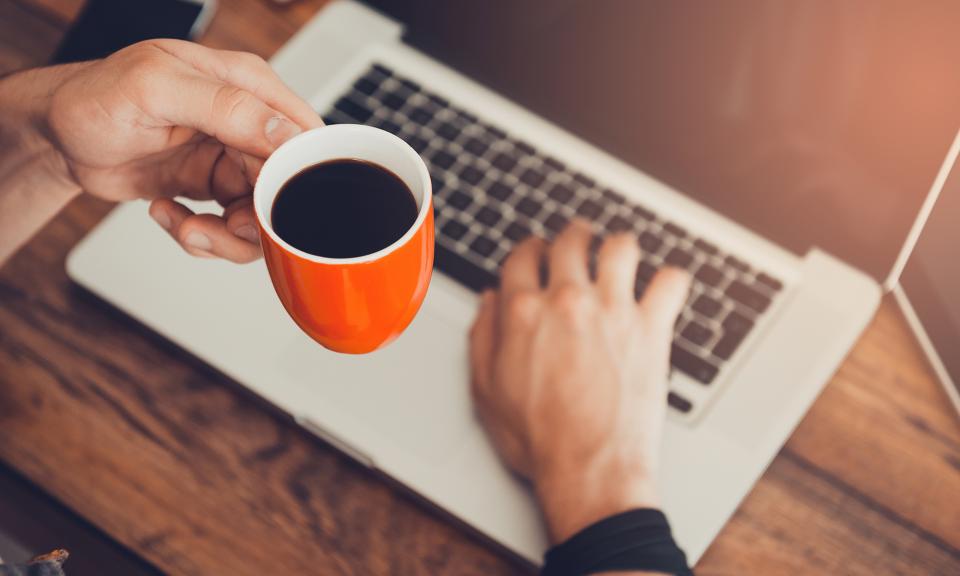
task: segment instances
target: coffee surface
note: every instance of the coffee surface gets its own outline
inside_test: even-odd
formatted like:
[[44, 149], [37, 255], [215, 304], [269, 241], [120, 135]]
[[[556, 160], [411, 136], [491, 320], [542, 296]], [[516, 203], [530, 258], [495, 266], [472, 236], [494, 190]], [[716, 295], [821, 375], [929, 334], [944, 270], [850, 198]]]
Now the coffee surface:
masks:
[[351, 258], [374, 253], [390, 245], [404, 235], [416, 221], [418, 210], [413, 194], [400, 178], [384, 168], [369, 162], [345, 159], [320, 163], [306, 168], [287, 181], [282, 187], [274, 201], [271, 214], [272, 227], [282, 239], [299, 250], [318, 256], [332, 258]]

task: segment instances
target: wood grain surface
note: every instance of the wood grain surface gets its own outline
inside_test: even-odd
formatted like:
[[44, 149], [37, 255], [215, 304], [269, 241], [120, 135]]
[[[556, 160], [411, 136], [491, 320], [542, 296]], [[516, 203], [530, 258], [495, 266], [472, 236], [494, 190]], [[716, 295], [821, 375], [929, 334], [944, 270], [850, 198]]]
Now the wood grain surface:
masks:
[[[84, 197], [75, 202], [0, 270], [0, 459], [162, 571], [177, 575], [330, 574], [527, 574], [531, 570], [377, 475], [355, 464], [248, 397], [239, 388], [142, 327], [72, 286], [63, 269], [68, 250], [112, 208], [107, 203]], [[862, 339], [792, 437], [697, 567], [699, 574], [960, 574], [960, 424], [891, 299], [887, 299]], [[321, 0], [304, 0], [284, 9], [260, 0], [220, 0], [220, 9], [202, 43], [269, 56], [325, 3]], [[44, 63], [82, 4], [82, 0], [0, 0], [0, 73]]]

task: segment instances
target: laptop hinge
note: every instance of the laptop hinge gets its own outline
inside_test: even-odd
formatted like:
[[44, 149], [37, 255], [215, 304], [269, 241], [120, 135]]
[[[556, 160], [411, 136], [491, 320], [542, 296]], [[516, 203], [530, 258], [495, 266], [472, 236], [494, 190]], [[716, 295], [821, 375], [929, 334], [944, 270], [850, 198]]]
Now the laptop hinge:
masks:
[[298, 424], [352, 459], [368, 468], [372, 469], [376, 468], [373, 458], [323, 427], [312, 420], [308, 417], [296, 417], [295, 419]]

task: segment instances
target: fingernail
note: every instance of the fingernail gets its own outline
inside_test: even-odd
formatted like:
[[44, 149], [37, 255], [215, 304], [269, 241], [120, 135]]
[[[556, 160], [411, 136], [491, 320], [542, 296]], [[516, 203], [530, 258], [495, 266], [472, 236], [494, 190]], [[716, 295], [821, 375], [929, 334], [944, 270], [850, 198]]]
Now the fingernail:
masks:
[[259, 233], [254, 225], [247, 224], [240, 227], [235, 230], [234, 234], [243, 239], [255, 244], [259, 244]]
[[297, 125], [282, 117], [273, 117], [268, 120], [265, 128], [267, 139], [273, 146], [277, 147], [302, 131]]
[[192, 231], [185, 237], [185, 243], [190, 247], [194, 249], [209, 252], [212, 248], [212, 243], [208, 236], [198, 231]]
[[168, 214], [162, 210], [158, 210], [156, 213], [151, 215], [156, 222], [165, 230], [169, 231], [172, 226], [172, 221]]

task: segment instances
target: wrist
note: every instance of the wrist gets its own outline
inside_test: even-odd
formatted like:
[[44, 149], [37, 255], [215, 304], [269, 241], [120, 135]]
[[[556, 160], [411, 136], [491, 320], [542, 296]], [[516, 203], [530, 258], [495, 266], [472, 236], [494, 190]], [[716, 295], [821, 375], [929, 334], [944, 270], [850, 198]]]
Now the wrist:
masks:
[[51, 135], [48, 121], [54, 94], [59, 86], [78, 69], [90, 63], [77, 64], [27, 70], [0, 78], [0, 147], [15, 154], [17, 158], [7, 158], [3, 163], [6, 172], [20, 168], [31, 170], [30, 178], [36, 185], [35, 190], [43, 192], [48, 198], [60, 201], [67, 201], [77, 195], [81, 190], [72, 174], [66, 161]]
[[659, 508], [660, 504], [655, 475], [652, 470], [638, 462], [595, 462], [581, 467], [545, 471], [535, 479], [535, 487], [552, 544], [561, 543], [584, 528], [606, 517], [636, 508]]

